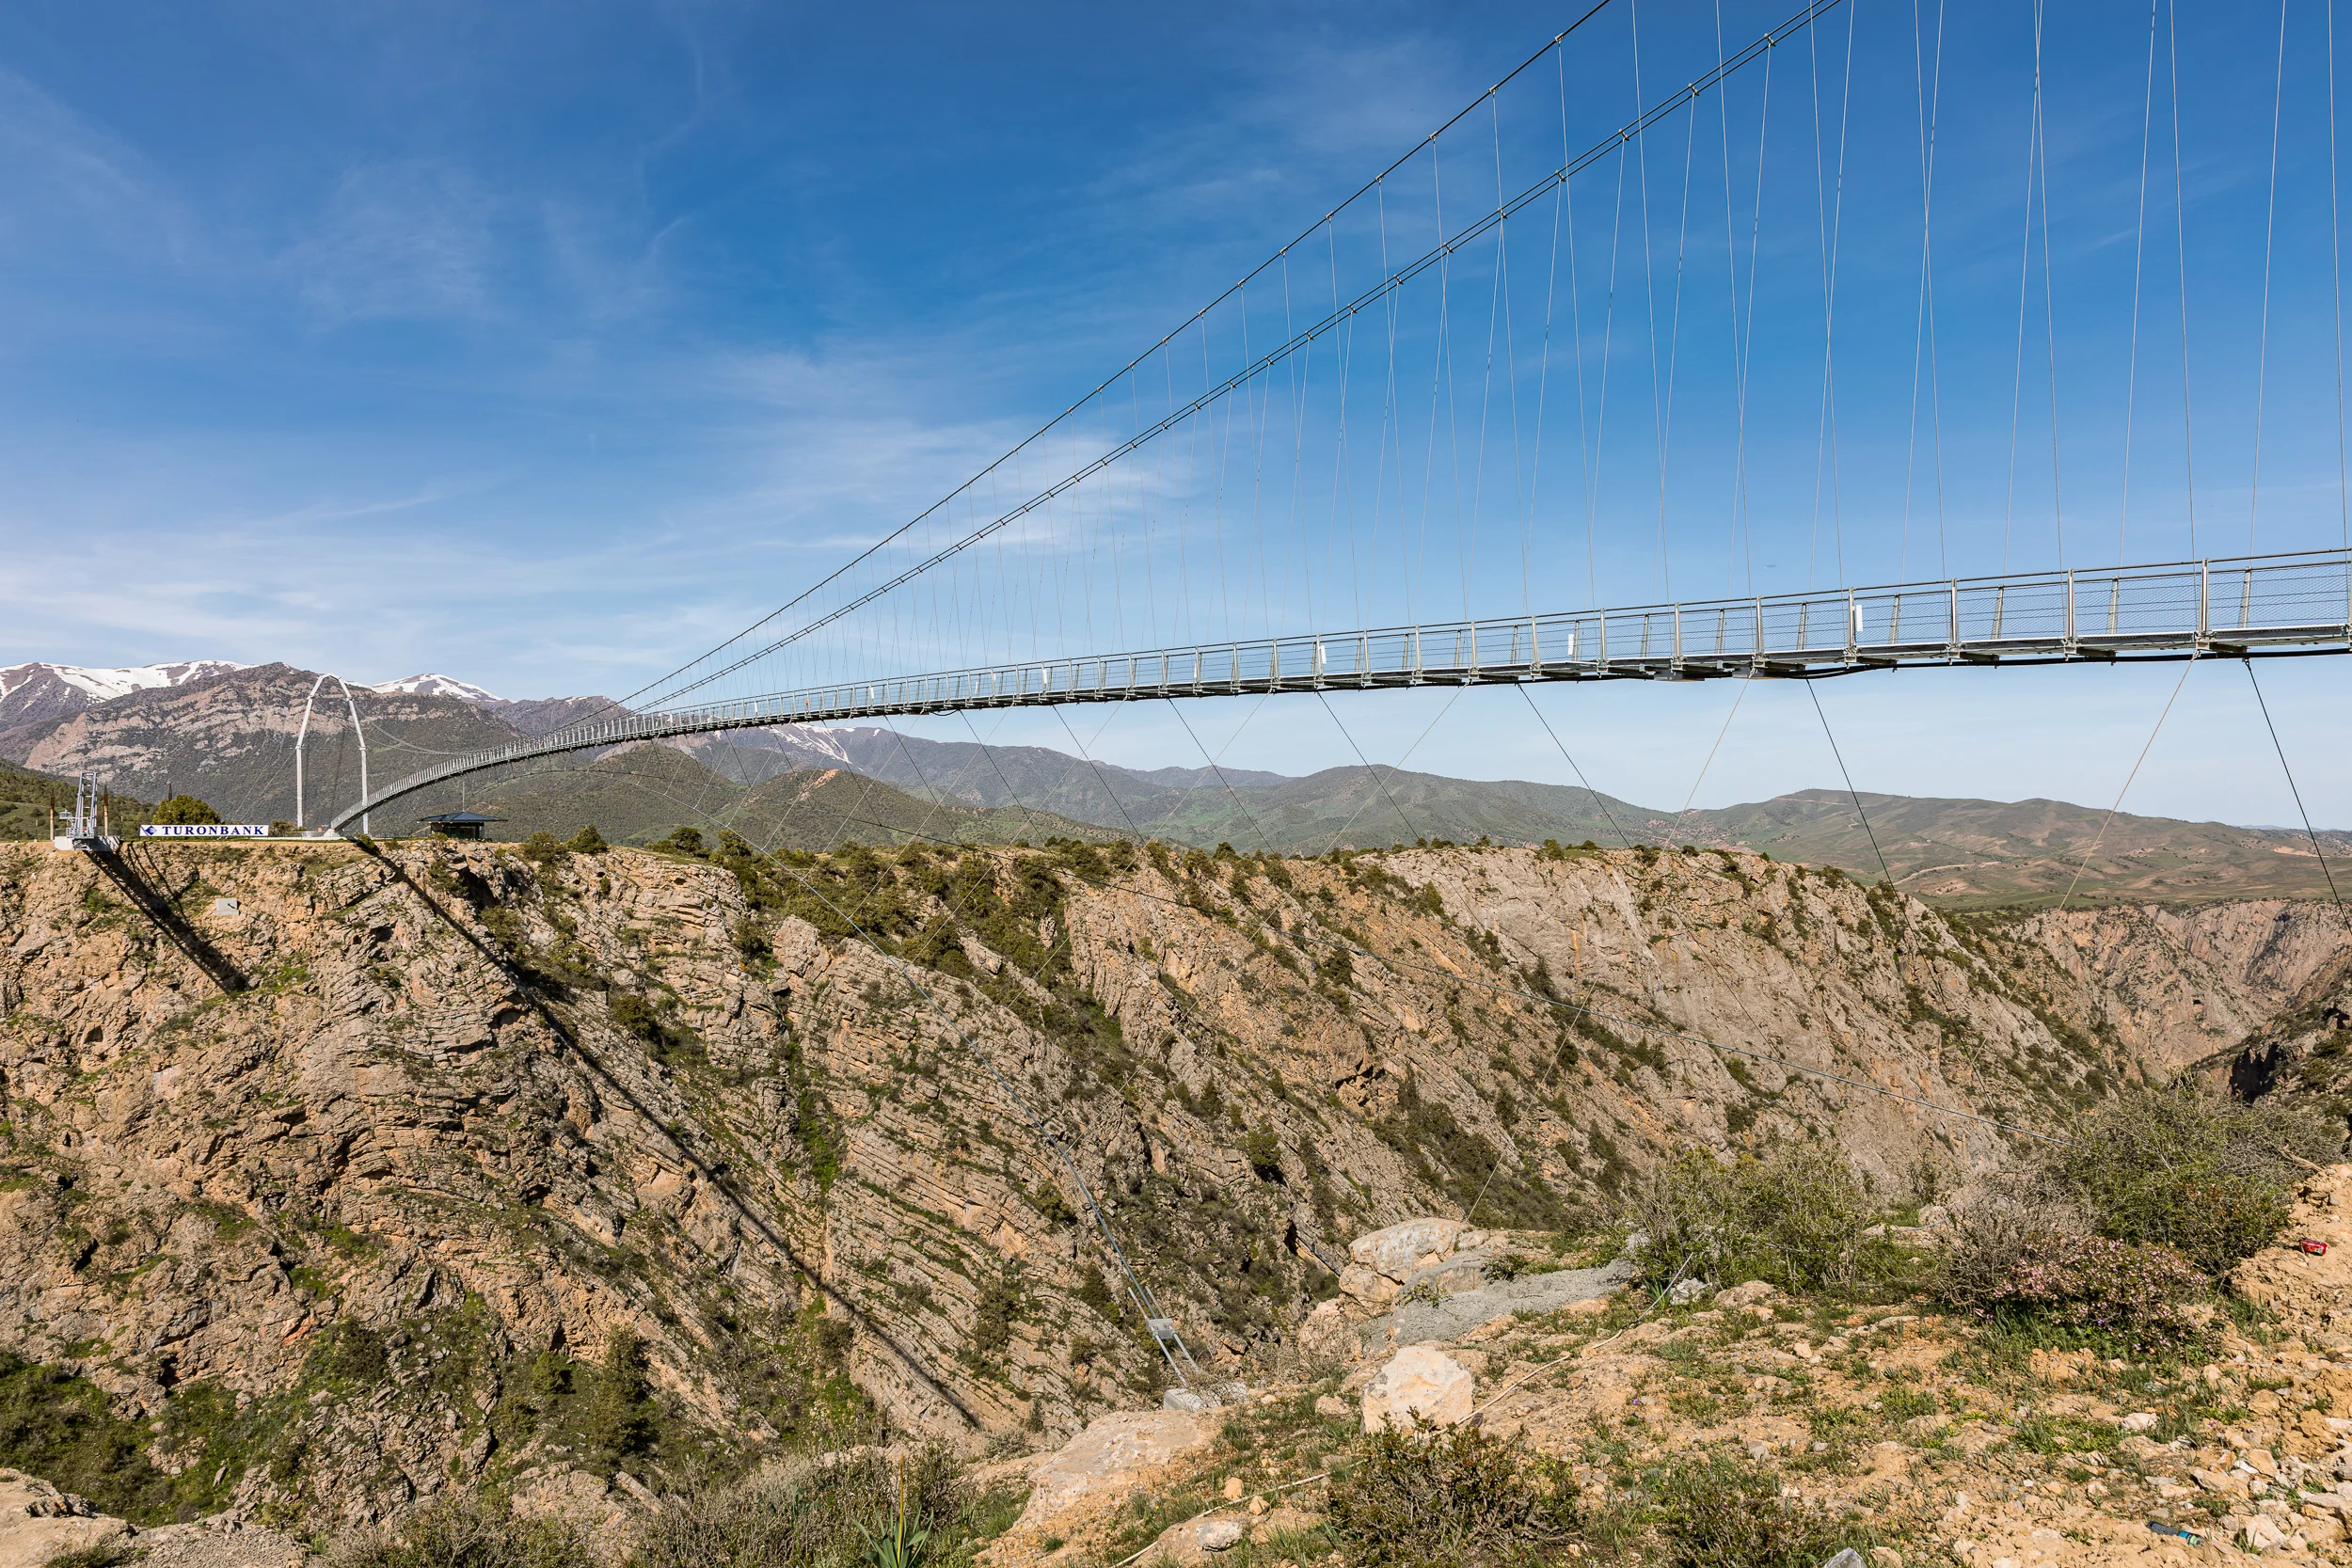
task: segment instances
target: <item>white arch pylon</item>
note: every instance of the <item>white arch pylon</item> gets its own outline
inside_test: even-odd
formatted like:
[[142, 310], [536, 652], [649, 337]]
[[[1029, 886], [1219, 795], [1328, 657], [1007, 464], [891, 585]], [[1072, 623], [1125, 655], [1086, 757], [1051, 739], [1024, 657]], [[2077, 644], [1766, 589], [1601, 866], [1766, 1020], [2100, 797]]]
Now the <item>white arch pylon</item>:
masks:
[[[345, 699], [359, 749], [361, 799], [365, 801], [369, 793], [367, 752], [363, 728], [351, 692], [340, 675], [322, 673], [316, 678], [306, 701], [295, 746], [296, 828], [306, 827], [303, 755], [305, 740], [316, 695], [326, 679], [335, 679]], [[369, 815], [363, 812], [361, 821], [363, 834], [371, 832]]]

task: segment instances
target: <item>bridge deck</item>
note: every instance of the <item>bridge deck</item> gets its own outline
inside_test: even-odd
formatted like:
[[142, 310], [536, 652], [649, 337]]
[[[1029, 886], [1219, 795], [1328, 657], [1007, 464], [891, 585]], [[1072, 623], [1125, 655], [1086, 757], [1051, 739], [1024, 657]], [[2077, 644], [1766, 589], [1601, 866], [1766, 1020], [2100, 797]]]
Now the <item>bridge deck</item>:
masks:
[[1608, 679], [1814, 678], [1872, 668], [2083, 662], [2205, 655], [2242, 657], [2352, 649], [2352, 552], [2331, 551], [2031, 574], [1446, 623], [1042, 660], [826, 686], [681, 708], [625, 714], [449, 760], [383, 786], [332, 820], [336, 831], [418, 789], [466, 774], [563, 752], [728, 729], [1011, 706], [1342, 689]]

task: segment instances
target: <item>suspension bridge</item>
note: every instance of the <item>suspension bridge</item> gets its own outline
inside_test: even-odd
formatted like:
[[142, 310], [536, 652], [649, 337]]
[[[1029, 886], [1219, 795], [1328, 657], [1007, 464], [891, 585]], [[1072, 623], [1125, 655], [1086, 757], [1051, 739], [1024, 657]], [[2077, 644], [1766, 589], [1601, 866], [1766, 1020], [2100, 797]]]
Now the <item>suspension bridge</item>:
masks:
[[2276, 11], [2121, 3], [2052, 12], [2039, 0], [1956, 9], [1945, 0], [1820, 0], [1780, 16], [1731, 0], [1706, 19], [1601, 0], [1467, 106], [1024, 440], [730, 639], [582, 723], [435, 764], [363, 793], [332, 819], [337, 832], [429, 785], [576, 752], [736, 729], [1000, 708], [1429, 685], [1823, 678], [1865, 672], [2304, 655], [2352, 648], [2352, 503], [2347, 503], [2332, 7], [2285, 0]]
[[[1790, 14], [1728, 0], [1706, 11], [1599, 0], [1485, 91], [1034, 431], [903, 522], [859, 521], [866, 546], [724, 641], [577, 724], [454, 757], [370, 790], [333, 817], [338, 832], [429, 785], [578, 752], [748, 728], [993, 709], [1445, 686], [1822, 679], [1882, 673], [2264, 658], [2352, 651], [2352, 440], [2347, 440], [2332, 0], [2281, 0], [2277, 8], [2111, 0], [2055, 8], [2042, 0], [1812, 0]], [[872, 944], [994, 1081], [1084, 1201], [1135, 1307], [1180, 1383], [1200, 1369], [1125, 1254], [1064, 1142], [897, 953]], [[1784, 1068], [1971, 1122], [1976, 1114], [1773, 1054]], [[1761, 1053], [1643, 1018], [1594, 1012], [1613, 1028], [1729, 1053]], [[1557, 995], [1480, 979], [1541, 1009], [1588, 1010]], [[1296, 937], [1394, 967], [1341, 930]], [[852, 930], [858, 916], [783, 867]]]

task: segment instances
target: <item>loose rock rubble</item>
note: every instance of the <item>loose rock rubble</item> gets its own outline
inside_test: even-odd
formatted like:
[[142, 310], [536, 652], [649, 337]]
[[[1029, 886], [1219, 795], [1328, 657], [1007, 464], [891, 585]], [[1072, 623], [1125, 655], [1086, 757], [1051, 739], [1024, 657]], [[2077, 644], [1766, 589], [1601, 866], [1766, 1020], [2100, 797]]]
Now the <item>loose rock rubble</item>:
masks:
[[[1265, 1391], [1248, 1440], [1230, 1426], [1154, 1470], [1149, 1497], [1215, 1513], [1156, 1525], [1136, 1500], [1084, 1522], [1065, 1509], [1050, 1522], [1072, 1554], [1110, 1541], [1187, 1561], [1267, 1530], [1248, 1508], [1327, 1464], [1359, 1432], [1407, 1422], [1425, 1428], [1471, 1421], [1568, 1461], [1589, 1506], [1603, 1508], [1646, 1469], [1712, 1449], [1778, 1468], [1788, 1497], [1862, 1513], [1880, 1536], [1867, 1568], [1951, 1560], [1967, 1568], [2065, 1568], [2230, 1562], [2255, 1557], [2352, 1564], [2352, 1265], [2292, 1249], [2306, 1234], [2352, 1242], [2352, 1164], [2312, 1175], [2284, 1235], [2235, 1272], [2231, 1286], [2261, 1311], [2218, 1328], [2210, 1359], [2176, 1365], [2098, 1358], [2084, 1350], [2016, 1350], [1919, 1302], [1857, 1307], [1748, 1283], [1675, 1306], [1628, 1291], [1578, 1309], [1494, 1320], [1454, 1340], [1388, 1351], [1331, 1381]], [[1362, 1268], [1425, 1269], [1433, 1245], [1404, 1259], [1406, 1247], [1460, 1235], [1436, 1225], [1375, 1239]], [[1007, 1568], [1037, 1558], [1038, 1531], [1000, 1542], [993, 1560]], [[1320, 1486], [1311, 1483], [1277, 1499], [1311, 1523]], [[1052, 1510], [1033, 1498], [1025, 1527]]]

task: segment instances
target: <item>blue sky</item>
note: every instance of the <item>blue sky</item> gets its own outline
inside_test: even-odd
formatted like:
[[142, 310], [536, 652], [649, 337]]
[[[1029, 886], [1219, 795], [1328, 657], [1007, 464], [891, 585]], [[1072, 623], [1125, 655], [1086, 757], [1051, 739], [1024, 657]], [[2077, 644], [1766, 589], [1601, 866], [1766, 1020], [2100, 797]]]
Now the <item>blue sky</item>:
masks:
[[[887, 7], [33, 4], [0, 21], [0, 660], [283, 659], [373, 681], [435, 668], [511, 695], [630, 689], [710, 645], [950, 489], [1294, 235], [1567, 23], [1569, 8], [1525, 6]], [[2021, 564], [2054, 563], [2046, 370], [2057, 379], [2071, 559], [2114, 559], [2126, 406], [2131, 409], [2133, 557], [2185, 553], [2177, 323], [2165, 204], [2139, 215], [2146, 8], [2056, 8], [2045, 40], [2045, 165], [2029, 164], [2031, 8], [2019, 0], [1950, 16], [1935, 204], [1946, 530], [1952, 570], [1986, 569], [2004, 530]], [[1930, 576], [1931, 483], [1912, 413], [1918, 238], [1913, 26], [1934, 8], [1851, 0], [1856, 87], [1844, 87], [1841, 21], [1778, 60], [1770, 111], [1751, 72], [1722, 115], [1728, 158], [1769, 124], [1747, 552], [1716, 521], [1734, 452], [1724, 289], [1689, 286], [1663, 560], [1705, 592], [1753, 567], [1762, 588], [1836, 578], [1819, 498], [1815, 211], [1798, 200], [1820, 115], [1851, 114], [1839, 262], [1839, 516], [1852, 578]], [[2283, 78], [2275, 11], [2190, 5], [2182, 18], [2184, 218], [2204, 547], [2241, 547], [2250, 507], [2253, 391], [2265, 389], [2263, 544], [2330, 544], [2340, 526], [2327, 245], [2324, 9], [2295, 0]], [[1837, 682], [1821, 694], [1864, 789], [2111, 800], [2178, 673], [2159, 670], [1931, 674]], [[2131, 798], [2135, 807], [2244, 822], [2293, 815], [2235, 669], [2194, 675]], [[1541, 697], [1602, 788], [1668, 805], [1691, 790], [1735, 692], [1734, 688], [1550, 690]], [[1581, 509], [1565, 501], [1534, 516], [1534, 558], [1562, 604], [1649, 597], [1660, 555], [1642, 510], [1649, 385], [1627, 379], [1588, 582]], [[1838, 782], [1802, 690], [1756, 687], [1697, 793], [1708, 804]], [[1681, 251], [1691, 278], [1749, 187], [1708, 192], [1708, 118], [1692, 142], [1671, 122], [1648, 146], [1652, 299]], [[2316, 813], [2352, 823], [2337, 660], [2277, 662], [2265, 676]], [[1411, 764], [1470, 776], [1567, 776], [1506, 693], [1470, 693], [1444, 715]], [[1633, 104], [1622, 3], [1573, 54], [1558, 91], [1578, 136]], [[1239, 731], [1230, 760], [1295, 771], [1355, 760], [1327, 719], [1267, 707]], [[1642, 13], [1646, 97], [1713, 57], [1714, 8], [1653, 2]], [[1165, 709], [1085, 718], [1105, 755], [1145, 766], [1199, 759]], [[1400, 757], [1445, 701], [1410, 694], [1341, 708], [1368, 755]], [[2032, 168], [2046, 167], [2056, 351], [2018, 325], [2019, 281], [2040, 309]], [[1796, 8], [1724, 1], [1724, 34], [1735, 46]], [[1535, 158], [1534, 112], [1496, 127], [1497, 156]], [[1573, 190], [1593, 240], [1613, 188], [1605, 168]], [[1511, 563], [1482, 561], [1466, 598], [1518, 593]], [[2254, 376], [2265, 252], [2272, 257], [2266, 379]], [[1066, 746], [1057, 721], [1012, 720], [1003, 736]], [[1209, 706], [1195, 721], [1214, 749], [1246, 716]], [[2282, 171], [2269, 207], [2274, 87]], [[1513, 238], [1512, 289], [1536, 253]]]

